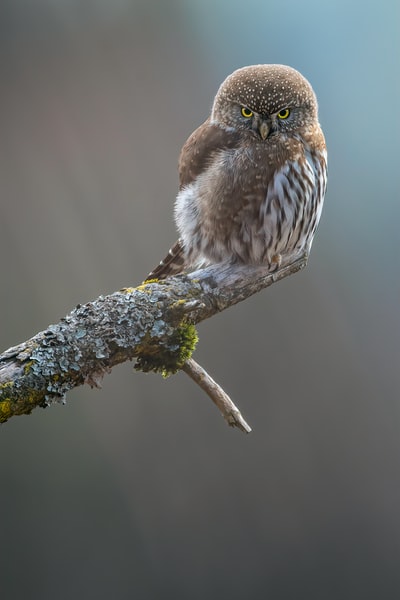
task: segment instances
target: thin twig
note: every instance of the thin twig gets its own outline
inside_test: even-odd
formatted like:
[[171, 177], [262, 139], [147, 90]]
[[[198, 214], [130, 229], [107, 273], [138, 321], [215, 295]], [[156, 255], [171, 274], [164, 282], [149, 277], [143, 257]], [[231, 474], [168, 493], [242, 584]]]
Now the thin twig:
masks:
[[197, 362], [190, 358], [186, 362], [181, 369], [198, 384], [206, 393], [218, 408], [228, 424], [233, 427], [237, 427], [242, 431], [246, 433], [251, 433], [251, 428], [245, 420], [239, 410], [219, 384], [214, 381], [211, 377]]

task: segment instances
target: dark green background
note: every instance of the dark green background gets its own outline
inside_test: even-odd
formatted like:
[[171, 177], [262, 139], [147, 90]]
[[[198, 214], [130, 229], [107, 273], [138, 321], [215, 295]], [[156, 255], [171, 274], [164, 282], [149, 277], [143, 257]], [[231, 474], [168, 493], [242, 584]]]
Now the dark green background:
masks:
[[134, 373], [130, 364], [114, 369], [99, 392], [81, 387], [68, 395], [68, 404], [14, 419], [0, 429], [0, 534], [1, 596], [3, 600], [156, 599], [390, 600], [400, 598], [399, 223], [399, 2], [363, 2], [195, 0], [147, 1], [8, 0], [0, 4], [0, 166], [1, 348], [7, 349], [61, 318], [78, 303], [141, 281], [176, 239], [171, 210], [177, 187], [176, 158], [186, 137], [207, 115], [217, 86], [232, 70], [247, 64], [274, 62], [291, 64], [311, 80], [320, 101], [320, 115], [329, 148], [329, 184], [324, 213], [307, 270], [201, 325], [197, 358], [231, 394], [255, 430], [249, 437], [227, 428], [217, 411], [183, 373], [169, 379]]

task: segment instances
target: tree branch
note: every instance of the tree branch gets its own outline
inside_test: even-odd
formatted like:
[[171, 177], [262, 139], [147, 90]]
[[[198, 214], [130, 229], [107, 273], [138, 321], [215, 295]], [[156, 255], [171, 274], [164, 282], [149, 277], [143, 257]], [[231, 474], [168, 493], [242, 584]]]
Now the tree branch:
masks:
[[201, 270], [161, 281], [147, 282], [135, 288], [128, 288], [77, 307], [57, 324], [52, 325], [29, 340], [4, 352], [0, 357], [0, 423], [16, 415], [28, 414], [37, 406], [45, 407], [56, 401], [64, 401], [66, 393], [72, 388], [87, 383], [98, 388], [103, 376], [117, 364], [137, 358], [135, 369], [146, 371], [157, 371], [167, 375], [183, 369], [210, 395], [230, 425], [238, 426], [245, 431], [251, 430], [235, 406], [221, 389], [191, 358], [197, 339], [195, 325], [305, 267], [308, 259], [306, 255], [271, 274], [265, 268], [234, 265], [213, 265]]

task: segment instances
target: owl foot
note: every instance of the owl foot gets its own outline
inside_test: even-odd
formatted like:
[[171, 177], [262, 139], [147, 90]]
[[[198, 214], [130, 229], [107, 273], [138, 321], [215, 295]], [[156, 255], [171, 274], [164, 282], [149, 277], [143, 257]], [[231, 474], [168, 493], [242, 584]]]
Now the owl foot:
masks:
[[271, 266], [271, 272], [274, 272], [278, 270], [281, 265], [282, 261], [282, 255], [280, 254], [276, 254], [274, 255], [273, 255], [270, 262]]

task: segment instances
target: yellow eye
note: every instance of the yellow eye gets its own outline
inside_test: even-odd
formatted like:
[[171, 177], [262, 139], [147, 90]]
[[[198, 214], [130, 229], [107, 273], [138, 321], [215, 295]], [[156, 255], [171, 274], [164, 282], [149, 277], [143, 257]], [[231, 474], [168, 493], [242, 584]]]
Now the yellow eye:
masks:
[[241, 109], [241, 113], [243, 117], [247, 118], [251, 118], [253, 116], [253, 112], [249, 109], [245, 107], [242, 107]]
[[290, 109], [283, 109], [277, 114], [278, 118], [283, 120], [288, 118], [290, 114]]

